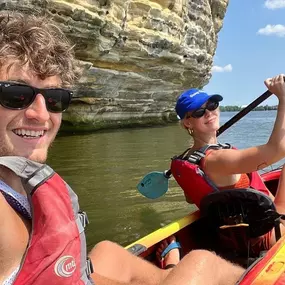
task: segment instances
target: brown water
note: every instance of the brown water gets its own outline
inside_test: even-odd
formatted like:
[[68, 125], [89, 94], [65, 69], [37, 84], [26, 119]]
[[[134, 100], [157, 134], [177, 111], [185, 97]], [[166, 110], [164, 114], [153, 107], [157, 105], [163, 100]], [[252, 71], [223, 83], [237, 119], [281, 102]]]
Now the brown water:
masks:
[[91, 222], [88, 227], [87, 232], [88, 244], [90, 246], [104, 239], [112, 240], [125, 245], [186, 214], [194, 208], [184, 202], [183, 192], [171, 181], [171, 188], [165, 196], [154, 201], [147, 199], [140, 195], [136, 189], [136, 185], [144, 175], [153, 170], [163, 171], [169, 167], [171, 156], [179, 153], [186, 149], [188, 137], [184, 131], [176, 124], [167, 127], [142, 129], [131, 129], [83, 135], [63, 136], [58, 137], [50, 153], [49, 163], [71, 186], [78, 194], [82, 209], [86, 211]]
[[[87, 212], [91, 222], [87, 230], [88, 245], [90, 247], [99, 241], [106, 239], [125, 245], [178, 218], [182, 217], [195, 208], [185, 202], [182, 190], [171, 180], [170, 189], [165, 196], [153, 201], [141, 196], [136, 189], [136, 185], [144, 175], [151, 171], [163, 171], [169, 167], [171, 157], [184, 151], [189, 143], [189, 135], [175, 123], [166, 127], [156, 128], [134, 129], [120, 130], [83, 135], [61, 136], [57, 138], [51, 151], [48, 163], [64, 178], [79, 195], [81, 208]], [[246, 116], [243, 120], [221, 135], [221, 141], [235, 144], [239, 148], [251, 145], [265, 143], [271, 131], [276, 112], [253, 112]], [[222, 113], [221, 118], [222, 124], [235, 114], [235, 113]]]

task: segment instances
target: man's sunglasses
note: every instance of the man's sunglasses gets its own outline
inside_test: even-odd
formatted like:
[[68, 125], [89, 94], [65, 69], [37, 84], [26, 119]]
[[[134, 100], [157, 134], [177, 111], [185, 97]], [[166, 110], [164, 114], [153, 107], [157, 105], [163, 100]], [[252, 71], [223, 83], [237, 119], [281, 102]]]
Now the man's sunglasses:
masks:
[[193, 118], [199, 118], [203, 117], [206, 111], [206, 110], [213, 111], [217, 109], [219, 105], [219, 102], [213, 101], [208, 101], [208, 102], [205, 107], [206, 108], [200, 108], [195, 110], [188, 116], [186, 117], [188, 118], [192, 117]]
[[0, 103], [3, 107], [14, 110], [19, 110], [24, 109], [30, 106], [36, 98], [37, 94], [41, 94], [45, 99], [46, 107], [49, 112], [58, 113], [65, 111], [68, 107], [70, 103], [73, 93], [69, 90], [60, 88], [56, 88], [38, 89], [34, 87], [27, 85], [19, 83], [10, 82], [6, 82], [0, 81]]

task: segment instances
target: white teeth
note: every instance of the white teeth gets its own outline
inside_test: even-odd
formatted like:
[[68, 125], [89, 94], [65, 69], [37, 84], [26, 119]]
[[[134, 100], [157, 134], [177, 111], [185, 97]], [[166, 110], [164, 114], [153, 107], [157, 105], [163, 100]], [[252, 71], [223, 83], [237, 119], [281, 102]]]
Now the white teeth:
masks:
[[21, 129], [17, 129], [13, 130], [14, 133], [20, 136], [24, 137], [35, 138], [43, 136], [44, 132], [44, 130], [38, 131], [29, 130]]

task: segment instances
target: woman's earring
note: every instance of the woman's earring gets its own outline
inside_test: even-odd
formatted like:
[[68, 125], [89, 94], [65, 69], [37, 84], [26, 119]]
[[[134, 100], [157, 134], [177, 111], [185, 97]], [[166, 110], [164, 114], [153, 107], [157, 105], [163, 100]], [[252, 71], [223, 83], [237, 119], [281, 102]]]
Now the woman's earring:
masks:
[[194, 133], [193, 129], [189, 128], [187, 129], [189, 134], [191, 135], [189, 136], [193, 136], [193, 131]]

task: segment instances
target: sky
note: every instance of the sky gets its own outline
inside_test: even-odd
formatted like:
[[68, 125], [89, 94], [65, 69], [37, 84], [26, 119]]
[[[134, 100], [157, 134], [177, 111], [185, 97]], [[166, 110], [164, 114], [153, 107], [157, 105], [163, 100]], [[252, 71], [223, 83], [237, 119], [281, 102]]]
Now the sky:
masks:
[[[218, 38], [218, 43], [212, 70], [212, 77], [209, 83], [203, 89], [210, 94], [221, 94], [224, 98], [222, 105], [246, 105], [250, 103], [267, 90], [263, 82], [265, 79], [285, 72], [285, 0], [230, 0], [224, 21], [223, 27], [219, 33]], [[260, 105], [276, 105], [278, 102], [277, 97], [273, 95]]]

